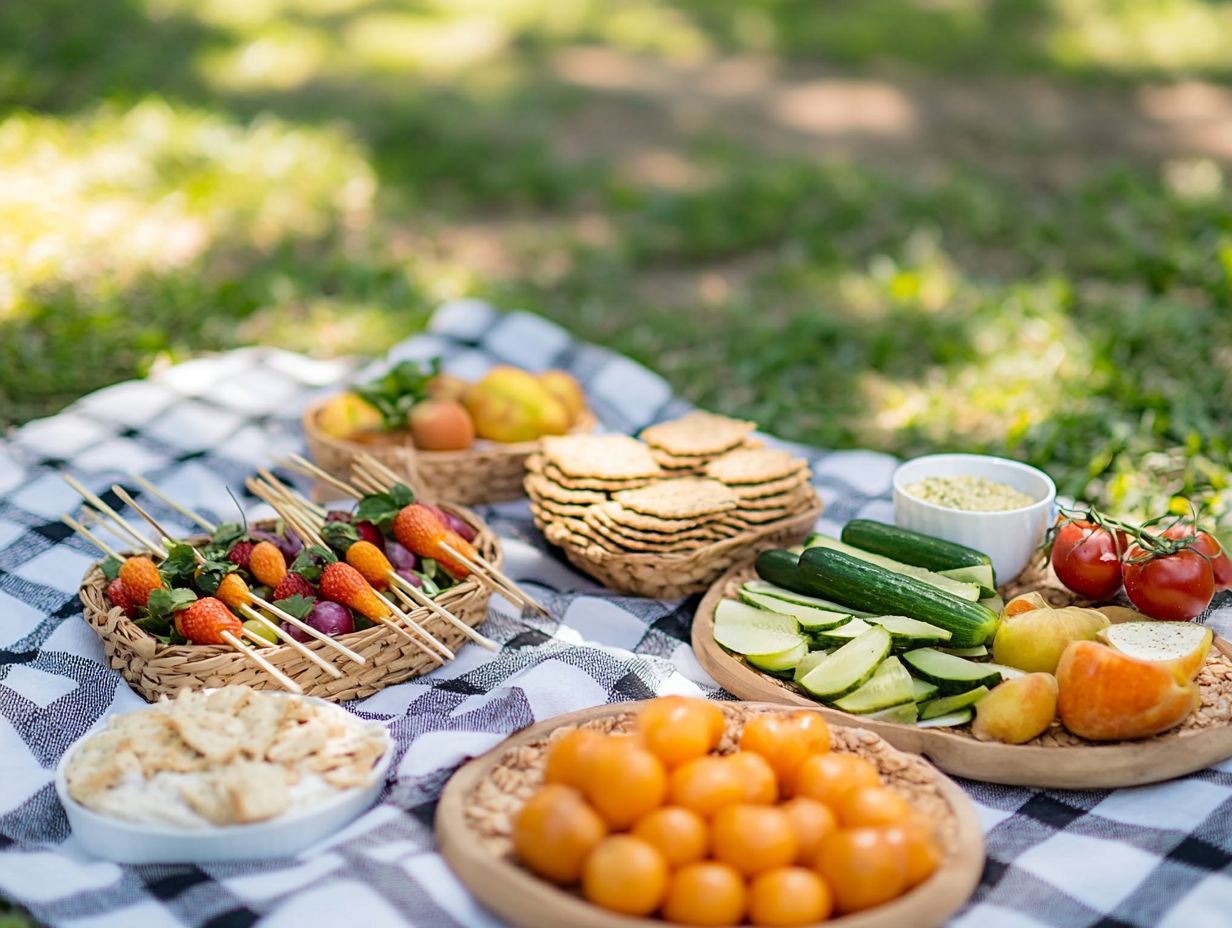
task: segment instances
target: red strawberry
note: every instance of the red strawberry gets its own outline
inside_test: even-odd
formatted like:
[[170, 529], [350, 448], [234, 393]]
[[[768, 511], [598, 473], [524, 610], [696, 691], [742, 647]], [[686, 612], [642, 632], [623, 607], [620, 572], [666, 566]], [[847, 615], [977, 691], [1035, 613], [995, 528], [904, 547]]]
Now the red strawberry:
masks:
[[316, 592], [310, 583], [301, 575], [294, 573], [287, 573], [274, 590], [271, 598], [275, 601], [295, 596], [301, 596], [312, 598], [316, 597]]
[[157, 567], [150, 558], [143, 556], [128, 557], [120, 567], [119, 576], [134, 606], [145, 606], [152, 591], [163, 587], [163, 581]]
[[354, 524], [359, 539], [371, 543], [381, 550], [385, 551], [385, 539], [377, 527], [371, 521], [361, 521]]
[[241, 568], [247, 570], [249, 566], [251, 555], [256, 543], [250, 540], [241, 540], [234, 543], [227, 555], [227, 559]]
[[391, 611], [377, 596], [359, 571], [345, 562], [336, 562], [328, 565], [323, 570], [320, 581], [320, 590], [323, 597], [329, 600], [351, 608], [374, 620], [388, 616]]
[[221, 636], [225, 632], [229, 632], [238, 638], [243, 633], [243, 625], [237, 617], [233, 615], [223, 602], [213, 597], [205, 597], [198, 600], [176, 616], [176, 626], [180, 633], [191, 642], [197, 644], [220, 645], [229, 643]]
[[106, 595], [113, 605], [121, 608], [127, 617], [135, 616], [135, 605], [132, 601], [131, 597], [121, 580], [117, 577], [110, 582], [106, 590]]

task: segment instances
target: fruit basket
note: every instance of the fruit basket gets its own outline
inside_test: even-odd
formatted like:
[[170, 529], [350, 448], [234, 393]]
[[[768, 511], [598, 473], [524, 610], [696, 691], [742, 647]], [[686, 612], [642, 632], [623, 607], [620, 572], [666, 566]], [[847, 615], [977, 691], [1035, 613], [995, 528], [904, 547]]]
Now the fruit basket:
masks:
[[[193, 644], [166, 644], [146, 632], [106, 597], [108, 581], [99, 561], [86, 573], [79, 591], [86, 621], [101, 638], [108, 661], [142, 697], [150, 701], [188, 689], [213, 688], [243, 683], [257, 689], [277, 689], [279, 683], [240, 653], [224, 646]], [[337, 679], [297, 649], [283, 643], [261, 648], [258, 654], [301, 687], [305, 694], [335, 702], [365, 697], [389, 685], [427, 673], [441, 666], [442, 658], [428, 654], [417, 643], [394, 634], [383, 624], [335, 636], [337, 642], [367, 659], [362, 665], [347, 660], [337, 665], [344, 675]], [[486, 619], [490, 589], [471, 577], [443, 591], [435, 601], [471, 628]], [[442, 508], [461, 518], [476, 531], [473, 547], [497, 567], [502, 558], [498, 539], [476, 514], [459, 506], [442, 504]], [[469, 640], [463, 631], [422, 607], [410, 615], [451, 651]], [[301, 643], [319, 658], [329, 658], [332, 652], [318, 639]], [[208, 541], [203, 535], [190, 540], [195, 547]], [[253, 526], [259, 530], [273, 530], [273, 522]]]
[[[441, 854], [464, 885], [491, 911], [512, 924], [537, 928], [610, 928], [671, 925], [672, 921], [618, 914], [589, 901], [584, 893], [547, 882], [518, 861], [515, 834], [518, 813], [543, 785], [550, 750], [581, 732], [618, 736], [633, 731], [642, 711], [666, 700], [602, 706], [554, 718], [523, 730], [459, 770], [448, 783], [438, 804], [435, 822]], [[905, 796], [936, 842], [931, 872], [899, 896], [826, 920], [827, 925], [875, 928], [910, 924], [922, 928], [942, 924], [969, 898], [977, 884], [985, 862], [982, 830], [971, 802], [956, 785], [921, 758], [901, 753], [872, 732], [851, 728], [830, 730], [828, 755], [854, 755], [859, 765], [871, 764], [883, 785]], [[741, 740], [744, 727], [754, 719], [786, 715], [780, 706], [763, 703], [709, 703], [721, 712], [724, 727], [715, 754], [701, 760], [722, 762], [747, 745]], [[673, 786], [670, 800], [678, 814], [686, 800], [677, 797]], [[631, 832], [640, 839], [645, 833], [639, 823]], [[664, 901], [664, 915], [670, 914], [670, 901]], [[680, 843], [665, 836], [668, 845]], [[627, 833], [617, 839], [628, 843]]]

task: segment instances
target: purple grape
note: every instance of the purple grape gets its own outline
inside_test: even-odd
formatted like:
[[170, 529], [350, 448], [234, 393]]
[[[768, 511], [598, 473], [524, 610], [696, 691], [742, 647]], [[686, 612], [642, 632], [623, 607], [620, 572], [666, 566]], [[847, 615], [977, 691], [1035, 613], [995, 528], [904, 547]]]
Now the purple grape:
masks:
[[330, 522], [339, 522], [350, 523], [353, 519], [349, 512], [337, 510], [332, 510], [327, 513], [325, 521]]
[[349, 610], [339, 604], [327, 601], [319, 601], [311, 609], [305, 619], [307, 623], [322, 633], [332, 636], [348, 633], [354, 631], [354, 620]]
[[385, 541], [384, 537], [373, 523], [369, 521], [362, 521], [354, 524], [360, 540], [366, 541], [373, 544], [383, 551], [385, 550]]
[[468, 542], [472, 542], [477, 535], [477, 531], [463, 520], [459, 517], [446, 511], [444, 514], [446, 525], [462, 537]]
[[283, 620], [281, 624], [282, 629], [292, 638], [299, 642], [306, 642], [312, 640], [310, 636], [297, 627]]
[[259, 530], [255, 530], [250, 533], [256, 539], [274, 544], [280, 551], [289, 564], [302, 548], [302, 542], [288, 530], [285, 534], [277, 534]]
[[410, 569], [400, 569], [396, 571], [398, 575], [416, 587], [422, 587], [422, 579]]
[[399, 570], [415, 570], [418, 566], [418, 559], [416, 555], [398, 542], [392, 539], [386, 541], [385, 552], [392, 565]]

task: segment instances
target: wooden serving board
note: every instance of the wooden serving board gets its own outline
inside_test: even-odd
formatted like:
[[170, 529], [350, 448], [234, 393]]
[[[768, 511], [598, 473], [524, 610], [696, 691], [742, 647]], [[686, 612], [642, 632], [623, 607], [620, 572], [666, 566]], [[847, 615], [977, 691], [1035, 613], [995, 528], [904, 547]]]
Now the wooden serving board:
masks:
[[[691, 643], [701, 665], [722, 687], [739, 698], [818, 708], [831, 724], [860, 727], [873, 731], [900, 750], [924, 755], [947, 773], [978, 780], [1009, 785], [1069, 789], [1128, 787], [1162, 781], [1200, 770], [1232, 756], [1232, 723], [1202, 728], [1182, 728], [1147, 739], [1109, 743], [1083, 742], [1071, 745], [1009, 744], [979, 741], [968, 733], [872, 720], [823, 706], [790, 683], [762, 673], [718, 645], [713, 636], [713, 613], [731, 582], [755, 577], [750, 562], [734, 567], [712, 585], [697, 609], [692, 627]], [[1232, 644], [1216, 636], [1211, 650], [1232, 657]]]
[[[531, 788], [512, 769], [523, 763], [542, 768], [542, 747], [555, 729], [584, 726], [621, 730], [643, 704], [628, 703], [602, 706], [562, 716], [534, 725], [508, 738], [491, 751], [462, 767], [447, 784], [437, 808], [435, 824], [440, 852], [461, 882], [486, 908], [513, 925], [530, 928], [663, 928], [672, 924], [658, 919], [625, 917], [594, 906], [575, 893], [546, 882], [518, 865], [500, 838], [477, 826], [474, 810], [481, 795], [486, 809], [495, 805], [506, 819], [494, 829], [504, 828]], [[932, 877], [899, 898], [874, 909], [825, 921], [826, 928], [933, 928], [945, 922], [968, 899], [978, 883], [984, 864], [983, 834], [975, 808], [960, 788], [920, 758], [907, 758], [868, 733], [836, 733], [836, 741], [862, 739], [858, 750], [875, 763], [893, 759], [881, 769], [892, 780], [891, 768], [901, 770], [904, 761], [915, 766], [929, 784], [933, 812], [940, 811], [944, 833], [942, 865]], [[783, 709], [768, 703], [719, 703], [729, 720], [729, 735], [742, 716]], [[536, 777], [521, 777], [536, 785]]]

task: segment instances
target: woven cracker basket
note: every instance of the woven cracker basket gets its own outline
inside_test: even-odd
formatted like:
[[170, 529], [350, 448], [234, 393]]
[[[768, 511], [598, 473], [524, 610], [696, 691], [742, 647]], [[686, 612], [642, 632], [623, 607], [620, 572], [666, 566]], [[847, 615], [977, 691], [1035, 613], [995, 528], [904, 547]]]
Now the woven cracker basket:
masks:
[[[142, 697], [152, 702], [164, 695], [173, 696], [180, 690], [244, 684], [260, 689], [280, 689], [276, 681], [236, 651], [225, 646], [163, 644], [139, 628], [119, 607], [111, 607], [104, 594], [107, 582], [98, 563], [87, 572], [79, 591], [86, 621], [101, 638], [108, 661]], [[359, 665], [315, 639], [304, 644], [345, 674], [336, 679], [286, 644], [262, 648], [259, 653], [303, 688], [305, 694], [336, 702], [365, 697], [387, 686], [430, 672], [442, 663], [390, 629], [379, 625], [339, 636], [337, 640], [366, 658], [368, 663]], [[487, 617], [489, 590], [472, 577], [454, 586], [435, 600], [469, 626], [477, 626]], [[479, 552], [499, 568], [503, 560], [495, 534], [472, 512], [453, 505], [440, 504], [479, 530], [474, 545]], [[409, 614], [453, 652], [468, 640], [463, 632], [423, 607]], [[272, 523], [255, 526], [267, 530]]]
[[810, 507], [794, 515], [687, 552], [675, 553], [613, 553], [595, 544], [585, 545], [562, 524], [554, 522], [546, 523], [536, 518], [537, 525], [550, 542], [562, 548], [570, 563], [611, 589], [625, 594], [663, 599], [672, 599], [705, 591], [713, 581], [735, 564], [748, 558], [750, 550], [761, 550], [768, 547], [786, 547], [800, 543], [812, 529], [822, 510], [821, 501], [814, 496]]
[[[407, 476], [411, 485], [421, 487], [425, 496], [470, 505], [513, 500], [525, 496], [522, 485], [527, 457], [541, 449], [540, 440], [515, 443], [482, 442], [474, 448], [458, 451], [423, 451], [415, 449], [410, 443], [377, 442], [365, 443], [336, 438], [327, 434], [317, 426], [317, 418], [328, 398], [306, 408], [302, 417], [302, 426], [311, 456], [320, 467], [341, 479], [350, 480], [353, 460], [360, 453], [369, 453], [398, 473]], [[593, 430], [596, 420], [590, 412], [585, 411], [570, 433], [587, 433]]]

